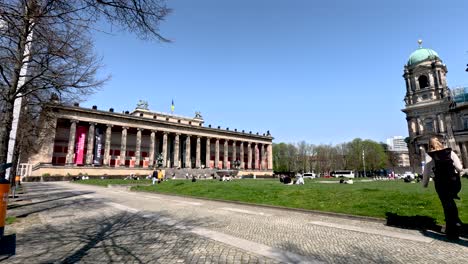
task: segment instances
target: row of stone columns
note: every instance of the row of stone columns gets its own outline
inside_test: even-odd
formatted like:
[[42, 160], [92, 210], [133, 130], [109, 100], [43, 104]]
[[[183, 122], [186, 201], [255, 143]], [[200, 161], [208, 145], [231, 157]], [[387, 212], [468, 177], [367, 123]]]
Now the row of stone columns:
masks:
[[[244, 142], [240, 142], [240, 169], [252, 169], [252, 159], [254, 158], [254, 165], [260, 164], [258, 169], [272, 169], [272, 149], [271, 144], [261, 144], [261, 151], [258, 150], [260, 143], [247, 142], [248, 154], [248, 158], [247, 167], [244, 161]], [[74, 163], [75, 144], [77, 120], [71, 120], [68, 148], [66, 163], [70, 165]], [[90, 123], [87, 137], [88, 139], [86, 159], [86, 165], [93, 165], [93, 158], [94, 140], [96, 123]], [[112, 125], [108, 124], [106, 131], [103, 165], [110, 166], [110, 153], [112, 130]], [[118, 161], [120, 166], [125, 166], [127, 143], [127, 131], [130, 127], [122, 127], [121, 138], [120, 155]], [[141, 145], [143, 129], [137, 127], [135, 157], [135, 165], [139, 167], [141, 156]], [[156, 130], [151, 130], [149, 152], [149, 166], [153, 165], [155, 161], [156, 143]], [[168, 162], [168, 132], [163, 131], [162, 154], [162, 162], [163, 166], [167, 166]], [[180, 133], [176, 133], [174, 139], [174, 160], [173, 167], [180, 167], [179, 161], [180, 145]], [[187, 168], [191, 168], [191, 136], [186, 134], [185, 147], [185, 163]], [[201, 137], [197, 135], [196, 146], [195, 165], [197, 168], [201, 167]], [[214, 165], [217, 169], [220, 159], [220, 139], [215, 137], [215, 152]], [[206, 136], [206, 167], [208, 167], [211, 159], [211, 138]], [[229, 140], [225, 139], [224, 142], [223, 168], [227, 168], [229, 149]], [[237, 161], [237, 141], [233, 140], [231, 161]], [[255, 155], [253, 158], [252, 148], [252, 144], [254, 144]]]

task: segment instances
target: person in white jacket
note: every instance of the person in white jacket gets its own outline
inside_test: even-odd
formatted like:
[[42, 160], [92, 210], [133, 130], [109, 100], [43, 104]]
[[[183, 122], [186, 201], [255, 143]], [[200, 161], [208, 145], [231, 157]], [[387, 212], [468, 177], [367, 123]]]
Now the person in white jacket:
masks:
[[296, 182], [296, 184], [300, 185], [300, 184], [304, 185], [305, 183], [304, 184], [304, 179], [302, 175], [300, 176], [299, 176]]
[[455, 199], [459, 199], [458, 194], [461, 188], [460, 173], [465, 172], [457, 155], [449, 148], [444, 147], [443, 145], [437, 137], [432, 137], [429, 142], [429, 151], [426, 165], [423, 172], [423, 187], [427, 187], [430, 175], [434, 175], [434, 183], [436, 191], [443, 206], [446, 224], [446, 234], [448, 239], [454, 240], [458, 239], [460, 230], [462, 224], [458, 214], [458, 209], [454, 200]]

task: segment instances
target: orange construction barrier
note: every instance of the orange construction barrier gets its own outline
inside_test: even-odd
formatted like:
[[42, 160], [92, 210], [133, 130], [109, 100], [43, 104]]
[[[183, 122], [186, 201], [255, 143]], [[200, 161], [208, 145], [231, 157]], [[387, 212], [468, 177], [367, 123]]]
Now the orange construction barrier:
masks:
[[0, 182], [0, 238], [3, 237], [6, 217], [7, 206], [8, 202], [8, 198], [10, 187], [10, 183], [7, 181], [3, 182]]

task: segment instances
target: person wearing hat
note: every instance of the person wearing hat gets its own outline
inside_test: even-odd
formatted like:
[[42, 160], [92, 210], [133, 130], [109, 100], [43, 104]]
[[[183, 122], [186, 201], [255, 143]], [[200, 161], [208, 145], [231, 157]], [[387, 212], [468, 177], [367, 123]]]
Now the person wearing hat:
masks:
[[465, 172], [459, 159], [455, 152], [453, 152], [451, 148], [446, 148], [437, 137], [432, 137], [429, 141], [428, 162], [424, 168], [422, 185], [427, 188], [430, 175], [434, 175], [435, 188], [443, 207], [446, 224], [445, 232], [449, 240], [456, 240], [459, 238], [459, 234], [462, 224], [458, 214], [458, 210], [454, 199], [460, 199], [457, 193], [461, 190], [460, 173]]

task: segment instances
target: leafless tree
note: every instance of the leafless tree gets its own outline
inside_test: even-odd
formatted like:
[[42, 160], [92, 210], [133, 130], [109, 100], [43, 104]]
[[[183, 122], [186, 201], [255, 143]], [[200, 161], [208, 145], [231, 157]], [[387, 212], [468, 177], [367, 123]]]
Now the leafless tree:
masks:
[[[0, 137], [0, 164], [6, 163], [8, 152], [8, 144], [10, 132], [12, 128], [14, 102], [23, 97], [23, 106], [28, 106], [28, 126], [32, 126], [38, 117], [33, 114], [44, 110], [44, 104], [49, 102], [51, 95], [55, 94], [62, 102], [81, 101], [91, 94], [105, 82], [107, 78], [98, 79], [96, 75], [101, 65], [101, 59], [94, 54], [93, 43], [91, 36], [95, 29], [93, 27], [100, 19], [119, 26], [124, 30], [131, 31], [141, 38], [162, 41], [169, 41], [159, 34], [159, 23], [167, 16], [170, 11], [166, 6], [164, 0], [4, 0], [0, 0]], [[4, 172], [0, 172], [0, 178], [4, 176]]]

